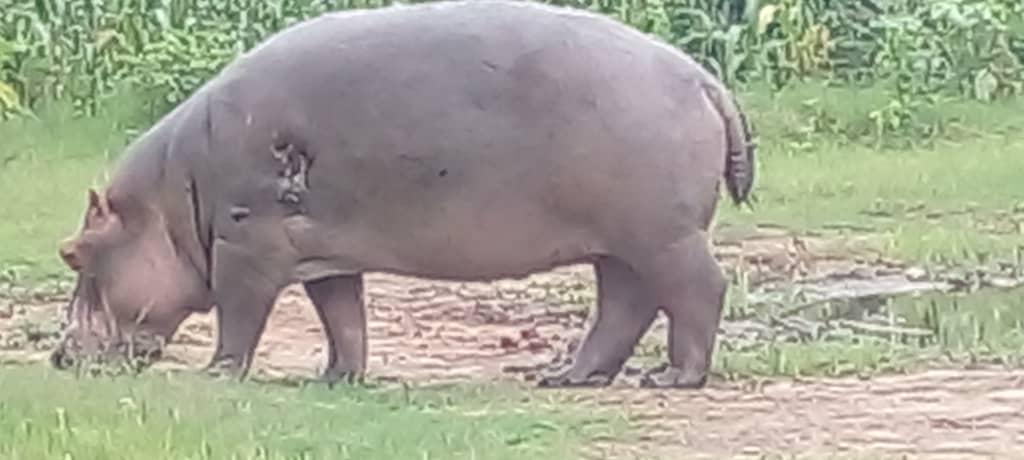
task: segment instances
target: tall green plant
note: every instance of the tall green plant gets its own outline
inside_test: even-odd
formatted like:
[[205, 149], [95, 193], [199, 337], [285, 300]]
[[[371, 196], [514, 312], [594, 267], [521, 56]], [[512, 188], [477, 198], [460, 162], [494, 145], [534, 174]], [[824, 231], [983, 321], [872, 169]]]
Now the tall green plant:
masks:
[[[18, 94], [14, 86], [0, 79], [0, 118], [5, 118], [9, 114], [21, 110], [21, 105]], [[0, 37], [0, 70], [13, 58], [14, 46]]]

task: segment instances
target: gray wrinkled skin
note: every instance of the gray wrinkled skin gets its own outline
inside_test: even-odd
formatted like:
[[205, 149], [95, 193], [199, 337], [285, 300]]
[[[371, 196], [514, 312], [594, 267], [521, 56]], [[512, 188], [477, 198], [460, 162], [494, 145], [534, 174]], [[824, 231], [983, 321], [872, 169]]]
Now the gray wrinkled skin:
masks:
[[217, 307], [218, 341], [209, 369], [244, 377], [278, 291], [292, 282], [303, 282], [322, 320], [330, 351], [325, 378], [331, 381], [363, 377], [367, 352], [362, 273], [376, 271], [448, 280], [491, 280], [524, 276], [567, 264], [593, 262], [600, 288], [596, 319], [571, 366], [541, 380], [544, 386], [606, 385], [613, 379], [661, 308], [670, 317], [669, 362], [643, 380], [649, 386], [695, 388], [705, 384], [727, 282], [710, 251], [708, 234], [723, 181], [736, 204], [746, 202], [753, 180], [753, 151], [747, 124], [725, 88], [691, 59], [608, 18], [520, 1], [476, 0], [330, 14], [290, 27], [241, 57], [132, 144], [104, 191], [92, 192], [81, 232], [61, 246], [61, 257], [80, 274], [64, 342], [52, 355], [61, 367], [148, 336], [167, 341], [189, 314]]

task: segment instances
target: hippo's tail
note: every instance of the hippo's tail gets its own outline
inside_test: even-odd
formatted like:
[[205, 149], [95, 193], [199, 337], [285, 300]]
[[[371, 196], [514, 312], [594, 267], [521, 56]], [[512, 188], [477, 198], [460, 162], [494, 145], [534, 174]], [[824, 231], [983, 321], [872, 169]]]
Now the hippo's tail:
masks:
[[752, 201], [751, 191], [753, 187], [755, 172], [755, 154], [756, 146], [752, 139], [751, 127], [745, 115], [735, 100], [721, 83], [704, 84], [705, 92], [725, 123], [727, 143], [727, 152], [725, 170], [725, 180], [728, 191], [735, 205], [748, 204]]

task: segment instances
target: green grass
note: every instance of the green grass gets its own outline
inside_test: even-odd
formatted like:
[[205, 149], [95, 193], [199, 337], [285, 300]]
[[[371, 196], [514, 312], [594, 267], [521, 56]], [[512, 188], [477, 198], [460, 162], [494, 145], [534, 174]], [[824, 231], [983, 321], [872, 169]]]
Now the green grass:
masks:
[[[837, 130], [852, 133], [870, 133], [864, 115], [885, 102], [885, 94], [873, 89], [828, 88], [817, 83], [769, 95], [765, 92], [747, 93], [746, 100], [761, 134], [760, 167], [756, 192], [760, 200], [752, 211], [723, 205], [719, 225], [724, 228], [769, 223], [801, 232], [819, 230], [832, 224], [850, 224], [874, 234], [870, 246], [888, 256], [923, 265], [957, 266], [966, 269], [995, 260], [1014, 262], [1024, 244], [1024, 185], [1019, 177], [1024, 168], [1024, 100], [1018, 99], [989, 104], [955, 100], [921, 115], [926, 119], [943, 121], [944, 133], [929, 141], [912, 145], [903, 138], [888, 139], [890, 145], [876, 146], [869, 135], [853, 141], [847, 137], [808, 129], [811, 116], [825, 114], [836, 121]], [[1019, 290], [982, 292], [955, 297], [939, 294], [897, 298], [886, 309], [908, 321], [904, 326], [935, 330], [938, 336], [923, 343], [861, 336], [790, 343], [766, 343], [754, 350], [720, 349], [716, 355], [715, 370], [729, 376], [841, 375], [905, 370], [937, 361], [1004, 363], [1017, 366], [1024, 364], [1019, 357], [1024, 347], [1024, 305]], [[802, 103], [808, 100], [816, 100], [817, 113]], [[824, 321], [826, 313], [813, 318]]]
[[827, 224], [852, 223], [885, 234], [891, 256], [926, 262], [935, 257], [962, 259], [965, 254], [982, 253], [1010, 255], [1013, 249], [1024, 241], [1024, 232], [1018, 225], [1024, 218], [1024, 213], [1010, 211], [1024, 203], [1024, 191], [1019, 174], [1024, 168], [1024, 135], [1002, 139], [982, 139], [953, 145], [943, 144], [933, 148], [896, 152], [875, 150], [860, 146], [824, 146], [812, 155], [789, 156], [777, 155], [764, 158], [757, 192], [761, 200], [753, 212], [739, 212], [723, 206], [722, 221], [726, 224], [750, 224], [770, 222], [794, 229], [817, 229]]
[[[850, 224], [876, 235], [871, 246], [889, 256], [924, 265], [958, 266], [966, 269], [995, 260], [1014, 262], [1024, 244], [1024, 183], [1019, 179], [1024, 163], [1024, 100], [1018, 99], [989, 104], [955, 100], [921, 114], [924, 119], [942, 121], [946, 129], [934, 139], [913, 145], [904, 138], [887, 139], [889, 145], [877, 146], [869, 135], [852, 142], [848, 137], [808, 129], [811, 117], [824, 114], [835, 121], [836, 130], [848, 133], [871, 133], [864, 115], [885, 102], [885, 94], [873, 89], [830, 88], [819, 84], [809, 84], [769, 96], [766, 92], [754, 92], [745, 97], [761, 134], [762, 154], [756, 191], [760, 200], [753, 211], [722, 206], [719, 226], [726, 227], [771, 223], [797, 231], [817, 230], [832, 224]], [[840, 375], [904, 370], [940, 360], [968, 363], [981, 361], [1018, 366], [1024, 364], [1019, 357], [1024, 347], [1024, 305], [1019, 290], [982, 292], [953, 297], [941, 293], [895, 299], [886, 309], [907, 322], [904, 326], [935, 330], [938, 336], [923, 342], [859, 336], [792, 343], [766, 343], [754, 350], [719, 349], [715, 365], [717, 372], [731, 376]], [[816, 110], [802, 103], [814, 99]], [[831, 315], [813, 315], [819, 321]]]
[[[770, 96], [762, 91], [746, 96], [763, 144], [755, 192], [760, 200], [753, 212], [722, 206], [721, 225], [749, 225], [768, 222], [799, 230], [815, 230], [827, 224], [852, 223], [884, 233], [890, 255], [923, 262], [939, 257], [956, 260], [982, 253], [1007, 255], [1024, 241], [1024, 210], [1024, 187], [1019, 178], [1024, 169], [1024, 98], [986, 104], [956, 100], [924, 114], [922, 118], [941, 119], [947, 126], [946, 132], [928, 145], [905, 148], [874, 148], [869, 139], [851, 143], [844, 137], [801, 133], [813, 113], [801, 101], [817, 99], [822, 110], [852, 132], [884, 98], [884, 94], [869, 89], [827, 88], [815, 83]], [[970, 213], [955, 213], [968, 208]]]
[[223, 383], [185, 374], [172, 376], [150, 374], [139, 378], [85, 378], [79, 381], [67, 373], [59, 373], [36, 367], [12, 367], [0, 371], [0, 375], [0, 458], [11, 460], [32, 460], [70, 455], [76, 460], [159, 459], [360, 459], [467, 459], [576, 458], [575, 450], [589, 435], [614, 433], [616, 425], [596, 420], [570, 405], [557, 405], [542, 400], [524, 401], [524, 393], [503, 387], [409, 390], [311, 386], [297, 388], [253, 383]]
[[[878, 373], [908, 371], [940, 363], [956, 365], [984, 364], [1017, 367], [1024, 365], [1024, 299], [1018, 290], [989, 290], [966, 295], [951, 296], [947, 294], [933, 293], [895, 298], [886, 309], [906, 321], [900, 327], [934, 331], [934, 336], [924, 338], [902, 335], [887, 335], [869, 336], [861, 334], [786, 342], [763, 343], [752, 349], [736, 350], [720, 346], [715, 356], [714, 370], [727, 378], [868, 375]], [[817, 311], [810, 311], [805, 315], [820, 320], [841, 316], [842, 310], [823, 307]]]

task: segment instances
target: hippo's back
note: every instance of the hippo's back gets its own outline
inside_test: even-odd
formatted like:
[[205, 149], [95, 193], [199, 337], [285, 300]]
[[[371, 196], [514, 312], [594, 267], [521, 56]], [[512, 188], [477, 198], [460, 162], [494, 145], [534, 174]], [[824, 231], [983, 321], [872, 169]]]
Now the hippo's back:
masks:
[[[275, 91], [300, 103], [302, 112], [310, 112], [310, 101], [336, 106], [344, 103], [346, 112], [372, 113], [373, 108], [387, 104], [384, 99], [410, 89], [420, 95], [416, 99], [390, 98], [406, 108], [417, 103], [436, 105], [439, 98], [448, 97], [448, 105], [466, 103], [492, 113], [520, 108], [529, 111], [528, 118], [535, 118], [535, 112], [583, 96], [588, 104], [626, 104], [643, 99], [650, 91], [663, 96], [666, 90], [681, 89], [691, 82], [715, 83], [709, 73], [688, 56], [617, 21], [596, 13], [520, 0], [442, 1], [412, 5], [328, 13], [281, 31], [228, 67], [225, 78], [250, 80], [254, 84], [275, 85]], [[515, 102], [535, 103], [528, 107], [514, 107]]]

